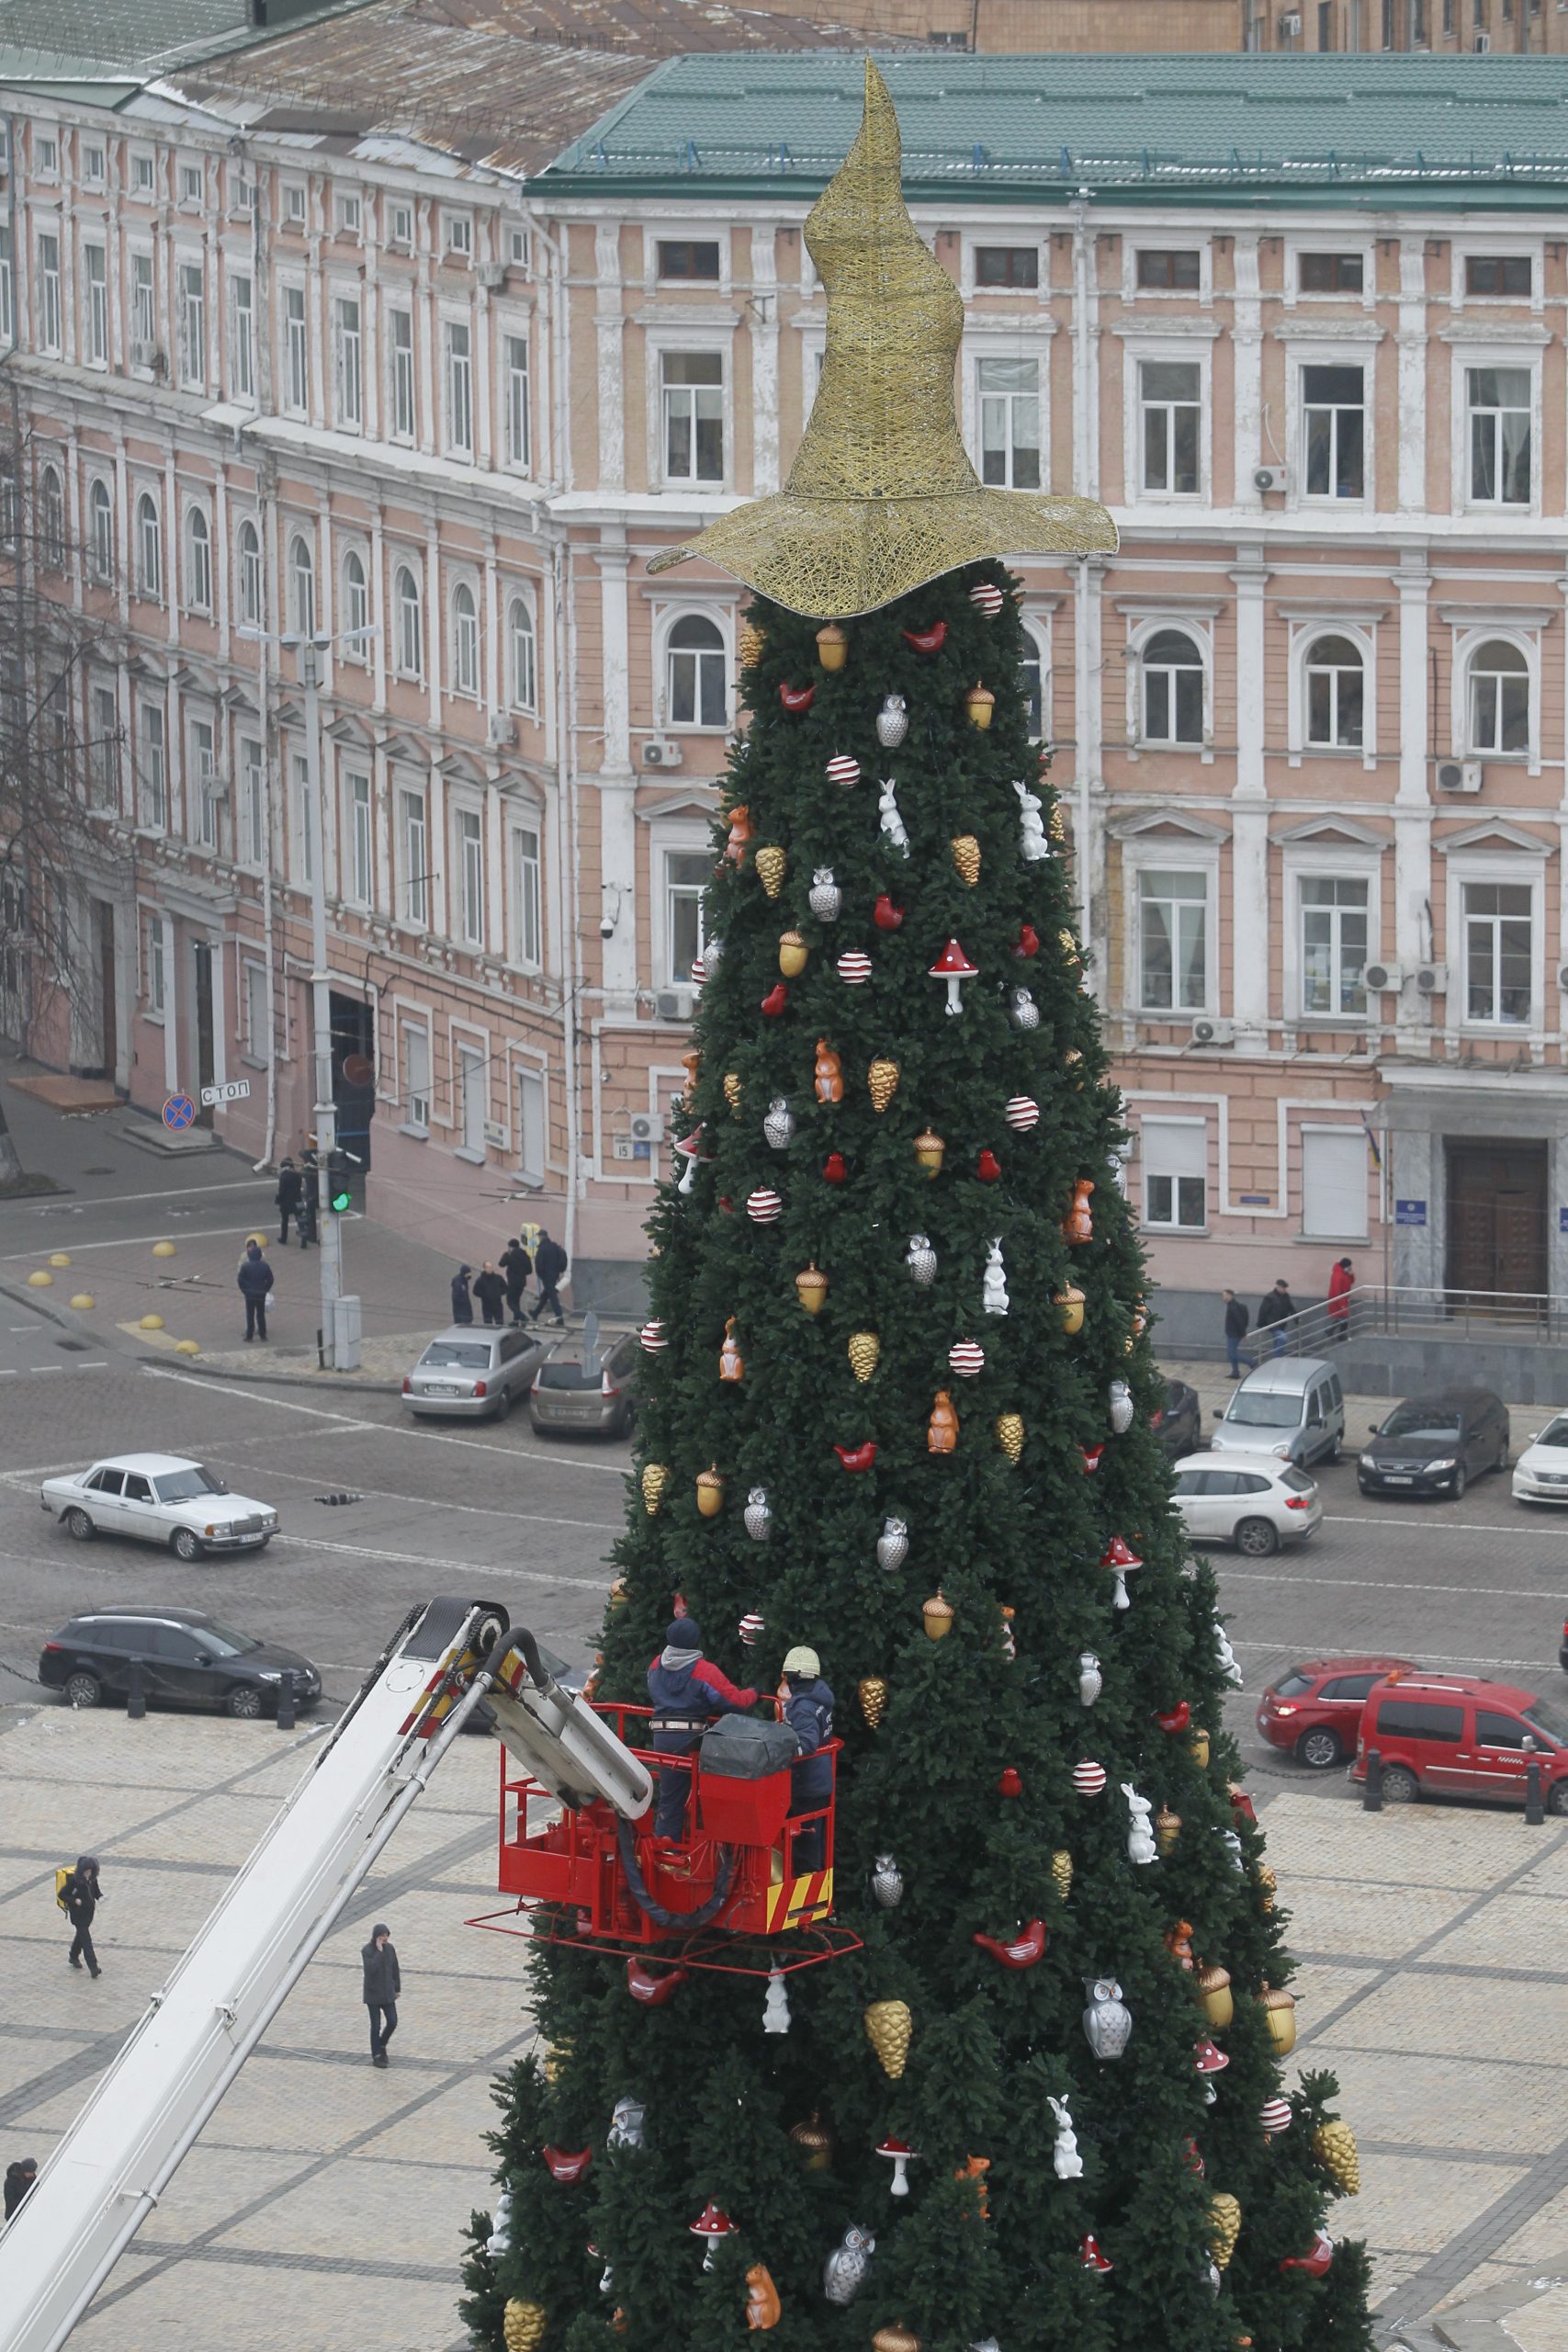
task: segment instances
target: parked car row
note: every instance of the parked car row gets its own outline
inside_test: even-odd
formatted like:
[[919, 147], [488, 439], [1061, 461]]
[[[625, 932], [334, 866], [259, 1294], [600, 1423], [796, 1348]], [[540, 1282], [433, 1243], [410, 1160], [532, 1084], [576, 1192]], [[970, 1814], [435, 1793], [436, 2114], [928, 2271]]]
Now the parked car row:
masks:
[[[1297, 1664], [1263, 1691], [1255, 1720], [1263, 1739], [1316, 1769], [1328, 1769], [1351, 1756], [1351, 1780], [1364, 1782], [1370, 1753], [1375, 1749], [1381, 1761], [1384, 1802], [1411, 1802], [1421, 1796], [1472, 1796], [1524, 1804], [1530, 1758], [1537, 1759], [1544, 1804], [1552, 1814], [1568, 1814], [1568, 1706], [1522, 1687], [1473, 1677], [1434, 1673], [1404, 1658], [1357, 1657]], [[1567, 1624], [1559, 1660], [1568, 1668]]]
[[402, 1403], [416, 1418], [504, 1419], [516, 1400], [527, 1398], [531, 1426], [540, 1435], [560, 1430], [615, 1437], [626, 1436], [633, 1423], [640, 1354], [636, 1333], [625, 1331], [541, 1340], [532, 1330], [454, 1325], [432, 1340], [401, 1382]]

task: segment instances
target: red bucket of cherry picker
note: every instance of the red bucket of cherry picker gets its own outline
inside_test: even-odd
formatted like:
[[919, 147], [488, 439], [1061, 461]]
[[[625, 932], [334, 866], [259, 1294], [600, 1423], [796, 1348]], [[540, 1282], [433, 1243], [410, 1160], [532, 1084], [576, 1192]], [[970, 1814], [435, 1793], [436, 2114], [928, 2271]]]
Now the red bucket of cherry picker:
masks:
[[699, 1807], [702, 1829], [728, 1846], [773, 1846], [779, 1838], [790, 1812], [792, 1766], [799, 1748], [789, 1726], [738, 1713], [718, 1718], [700, 1742]]

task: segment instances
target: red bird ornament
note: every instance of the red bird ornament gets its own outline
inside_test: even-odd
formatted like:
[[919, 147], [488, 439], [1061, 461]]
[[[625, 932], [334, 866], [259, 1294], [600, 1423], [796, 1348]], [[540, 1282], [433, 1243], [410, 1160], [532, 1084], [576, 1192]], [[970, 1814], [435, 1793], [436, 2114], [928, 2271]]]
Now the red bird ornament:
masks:
[[990, 1954], [1001, 1966], [1020, 1972], [1032, 1967], [1043, 1957], [1047, 1937], [1045, 1923], [1041, 1918], [1033, 1918], [1010, 1940], [998, 1939], [978, 1931], [972, 1936], [972, 1943]]
[[781, 703], [785, 711], [795, 714], [803, 713], [809, 710], [815, 699], [816, 686], [812, 684], [798, 688], [781, 682], [778, 691]]
[[875, 1442], [866, 1441], [856, 1446], [848, 1448], [835, 1443], [834, 1449], [846, 1471], [855, 1473], [866, 1471], [874, 1464], [878, 1451]]
[[934, 654], [940, 650], [945, 642], [948, 631], [946, 622], [939, 619], [931, 628], [921, 630], [904, 629], [901, 634], [913, 650], [922, 654]]

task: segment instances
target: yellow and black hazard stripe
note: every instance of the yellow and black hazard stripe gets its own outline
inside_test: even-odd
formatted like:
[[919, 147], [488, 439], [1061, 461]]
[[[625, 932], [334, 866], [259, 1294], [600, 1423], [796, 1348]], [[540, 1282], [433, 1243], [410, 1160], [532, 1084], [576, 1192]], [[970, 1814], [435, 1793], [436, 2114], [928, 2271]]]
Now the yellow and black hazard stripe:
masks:
[[833, 1872], [831, 1869], [787, 1880], [769, 1889], [765, 1931], [774, 1934], [818, 1922], [830, 1917], [833, 1896]]

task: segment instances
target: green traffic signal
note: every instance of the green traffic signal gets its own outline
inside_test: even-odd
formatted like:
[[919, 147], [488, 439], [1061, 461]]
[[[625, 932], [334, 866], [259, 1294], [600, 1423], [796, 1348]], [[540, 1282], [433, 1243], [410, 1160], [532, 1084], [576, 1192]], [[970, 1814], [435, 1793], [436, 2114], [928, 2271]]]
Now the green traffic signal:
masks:
[[347, 1211], [351, 1204], [351, 1193], [345, 1185], [340, 1184], [331, 1194], [330, 1204], [333, 1212], [340, 1214]]

